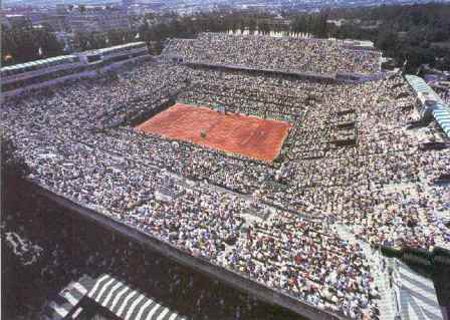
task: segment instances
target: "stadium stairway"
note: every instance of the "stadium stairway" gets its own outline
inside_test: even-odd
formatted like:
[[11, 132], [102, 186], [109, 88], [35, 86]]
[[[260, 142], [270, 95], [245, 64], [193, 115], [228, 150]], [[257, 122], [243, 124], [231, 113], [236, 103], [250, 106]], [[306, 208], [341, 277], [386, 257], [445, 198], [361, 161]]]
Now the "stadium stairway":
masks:
[[397, 298], [393, 289], [391, 282], [389, 278], [389, 264], [393, 263], [388, 259], [384, 258], [381, 253], [377, 252], [376, 254], [378, 262], [373, 264], [376, 269], [374, 271], [376, 284], [379, 290], [380, 294], [380, 299], [378, 303], [380, 310], [380, 319], [386, 320], [390, 319], [394, 319], [398, 318], [399, 313], [397, 305]]
[[[432, 192], [431, 188], [430, 187], [430, 183], [432, 183], [432, 181], [428, 180], [426, 176], [422, 174], [418, 176], [426, 183], [422, 183], [422, 187], [424, 188], [425, 192], [431, 194]], [[441, 247], [450, 250], [450, 242], [445, 240], [436, 239], [436, 243], [435, 246], [437, 247]], [[444, 221], [447, 220], [447, 215], [450, 219], [450, 210], [445, 210], [447, 211], [439, 212], [434, 212], [435, 215]], [[419, 210], [420, 219], [423, 221], [430, 221], [429, 217], [425, 216], [424, 212], [420, 211]], [[428, 215], [433, 215], [433, 213], [428, 211]], [[430, 222], [433, 223], [435, 222]]]
[[388, 258], [383, 256], [380, 251], [375, 251], [365, 242], [358, 240], [350, 230], [348, 226], [336, 224], [336, 230], [340, 237], [350, 242], [358, 242], [362, 247], [371, 266], [371, 271], [374, 277], [376, 285], [380, 294], [380, 298], [377, 303], [380, 313], [380, 320], [392, 320], [396, 319], [407, 320], [442, 320], [443, 318], [434, 286], [433, 281], [415, 272], [404, 263], [394, 258]]
[[378, 308], [380, 313], [379, 318], [381, 320], [394, 320], [398, 314], [397, 310], [395, 293], [391, 287], [390, 284], [388, 269], [386, 262], [387, 262], [380, 252], [372, 249], [369, 244], [356, 238], [353, 232], [350, 231], [348, 226], [340, 224], [335, 224], [336, 231], [342, 239], [349, 241], [351, 243], [357, 242], [362, 248], [370, 264], [372, 274], [380, 295], [380, 299], [377, 302]]

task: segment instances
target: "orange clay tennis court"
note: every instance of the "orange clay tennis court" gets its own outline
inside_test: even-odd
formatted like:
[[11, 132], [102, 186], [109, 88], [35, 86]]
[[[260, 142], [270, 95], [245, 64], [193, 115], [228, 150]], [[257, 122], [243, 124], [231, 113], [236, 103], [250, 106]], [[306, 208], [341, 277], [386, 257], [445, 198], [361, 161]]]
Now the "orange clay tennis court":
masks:
[[205, 107], [196, 107], [178, 103], [168, 109], [158, 114], [136, 127], [139, 131], [158, 134], [171, 139], [182, 140], [217, 149], [230, 153], [239, 154], [259, 160], [272, 161], [277, 157], [288, 134], [291, 125], [286, 122], [271, 120], [266, 120], [255, 117], [229, 113], [223, 114]]

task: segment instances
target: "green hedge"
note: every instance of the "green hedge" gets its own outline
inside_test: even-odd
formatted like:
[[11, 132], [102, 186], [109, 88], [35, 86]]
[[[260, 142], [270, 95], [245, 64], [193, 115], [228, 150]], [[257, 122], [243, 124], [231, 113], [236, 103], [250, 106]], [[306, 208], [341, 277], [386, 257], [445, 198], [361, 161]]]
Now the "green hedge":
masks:
[[402, 251], [394, 248], [392, 247], [381, 246], [381, 251], [384, 256], [391, 258], [401, 258], [403, 255]]
[[409, 265], [415, 266], [426, 269], [426, 270], [431, 272], [433, 267], [431, 261], [415, 254], [407, 253], [403, 255], [402, 260], [404, 262]]

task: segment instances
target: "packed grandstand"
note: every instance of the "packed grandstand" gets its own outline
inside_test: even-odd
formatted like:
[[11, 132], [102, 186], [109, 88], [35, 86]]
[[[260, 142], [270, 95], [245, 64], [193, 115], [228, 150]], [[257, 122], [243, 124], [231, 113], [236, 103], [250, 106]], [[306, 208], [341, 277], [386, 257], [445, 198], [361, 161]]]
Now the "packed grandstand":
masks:
[[[203, 34], [196, 40], [171, 40], [163, 54], [176, 55], [191, 64], [169, 62], [165, 59], [137, 64], [97, 78], [49, 87], [4, 100], [2, 123], [32, 170], [29, 179], [55, 193], [144, 232], [189, 254], [236, 273], [327, 312], [356, 319], [377, 318], [379, 295], [370, 262], [360, 241], [374, 249], [378, 246], [419, 248], [429, 250], [436, 246], [450, 248], [450, 232], [445, 223], [449, 218], [449, 187], [435, 182], [449, 174], [450, 149], [424, 148], [449, 139], [435, 123], [423, 127], [411, 125], [420, 121], [419, 105], [415, 94], [401, 74], [390, 74], [380, 80], [357, 83], [347, 83], [302, 79], [281, 74], [232, 69], [213, 69], [197, 66], [193, 62], [241, 66], [267, 70], [295, 70], [308, 73], [332, 74], [338, 71], [353, 73], [380, 73], [379, 51], [341, 50], [337, 44], [315, 39], [274, 39], [267, 37]], [[137, 125], [170, 109], [175, 103], [210, 108], [224, 118], [237, 114], [289, 123], [289, 131], [274, 161], [262, 160], [183, 139], [173, 139], [163, 134], [136, 129]], [[209, 127], [199, 121], [190, 125], [197, 128], [202, 139], [207, 140]]]
[[203, 33], [195, 39], [173, 39], [169, 40], [164, 50], [164, 54], [170, 57], [178, 57], [186, 62], [214, 65], [225, 65], [267, 70], [274, 70], [288, 72], [332, 75], [337, 73], [356, 74], [374, 74], [380, 72], [381, 62], [381, 53], [375, 50], [351, 49], [343, 42], [331, 39], [300, 38], [286, 37], [275, 37], [260, 35], [239, 35], [220, 33]]

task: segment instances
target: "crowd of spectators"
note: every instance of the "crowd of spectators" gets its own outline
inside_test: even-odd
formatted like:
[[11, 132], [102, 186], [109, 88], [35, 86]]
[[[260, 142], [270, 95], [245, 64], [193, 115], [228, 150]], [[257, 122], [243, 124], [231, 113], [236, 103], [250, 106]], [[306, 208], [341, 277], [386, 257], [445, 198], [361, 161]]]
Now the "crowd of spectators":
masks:
[[438, 91], [438, 93], [440, 97], [445, 103], [450, 104], [450, 88], [445, 89], [447, 90], [442, 90]]
[[356, 50], [347, 48], [340, 42], [332, 40], [309, 38], [311, 39], [288, 37], [273, 37], [266, 35], [239, 35], [220, 33], [201, 33], [196, 40], [176, 39], [169, 40], [163, 52], [165, 55], [182, 58], [186, 62], [206, 64], [239, 66], [249, 68], [285, 71], [286, 72], [322, 74], [334, 75], [338, 72], [360, 74], [372, 74], [380, 72], [381, 60], [381, 55], [380, 51], [364, 50]]
[[[54, 301], [55, 295], [71, 281], [77, 281], [85, 274], [95, 278], [107, 273], [164, 304], [171, 309], [191, 319], [254, 319], [263, 320], [274, 319], [274, 314], [287, 320], [299, 319], [295, 314], [280, 309], [211, 279], [120, 235], [100, 225], [88, 224], [74, 212], [36, 193], [34, 189], [29, 186], [22, 189], [23, 193], [1, 213], [3, 222], [1, 226], [3, 279], [2, 285], [8, 294], [5, 298], [1, 313], [5, 318], [21, 320], [40, 319], [42, 309], [48, 300]], [[14, 236], [13, 243], [7, 238]]]
[[[436, 245], [449, 246], [450, 232], [444, 223], [450, 192], [449, 186], [433, 184], [436, 178], [450, 172], [450, 149], [423, 151], [420, 145], [445, 139], [437, 127], [408, 129], [409, 125], [418, 120], [415, 98], [402, 77], [398, 75], [382, 80], [358, 84], [336, 84], [301, 81], [281, 76], [251, 74], [235, 71], [202, 70], [179, 65], [147, 63], [115, 76], [55, 87], [5, 101], [2, 121], [32, 171], [29, 178], [47, 189], [134, 227], [186, 252], [248, 277], [262, 284], [282, 291], [316, 307], [353, 318], [374, 318], [377, 312], [375, 299], [378, 295], [364, 249], [340, 236], [338, 225], [347, 225], [359, 239], [372, 245], [401, 246], [429, 249]], [[211, 107], [224, 106], [227, 111], [286, 121], [293, 125], [278, 159], [273, 163], [268, 163], [138, 131], [127, 124], [130, 119], [159, 106], [171, 99]], [[369, 68], [365, 63], [357, 63], [345, 53], [339, 58], [352, 64], [346, 65], [336, 61], [334, 45], [312, 44], [309, 60], [318, 49], [331, 58], [320, 64], [321, 68], [352, 68], [357, 65]], [[224, 39], [250, 51], [231, 52], [222, 59], [234, 55], [249, 65], [253, 38], [230, 38], [224, 35], [206, 34], [198, 39], [211, 39], [212, 46]], [[155, 195], [168, 187], [173, 195], [171, 201], [163, 201]], [[270, 50], [272, 39], [259, 50], [270, 56], [278, 54]], [[292, 52], [299, 52], [292, 40], [281, 39]], [[371, 63], [371, 57], [358, 56], [361, 61]], [[288, 59], [284, 63], [300, 64]]]

